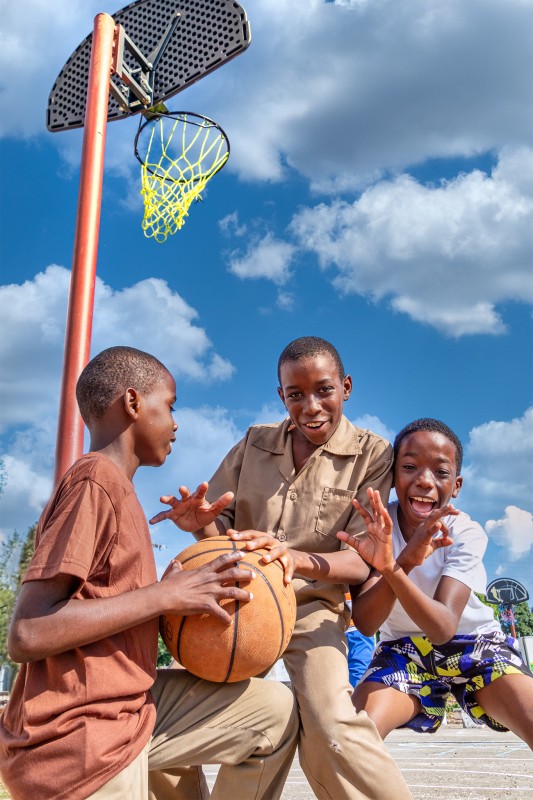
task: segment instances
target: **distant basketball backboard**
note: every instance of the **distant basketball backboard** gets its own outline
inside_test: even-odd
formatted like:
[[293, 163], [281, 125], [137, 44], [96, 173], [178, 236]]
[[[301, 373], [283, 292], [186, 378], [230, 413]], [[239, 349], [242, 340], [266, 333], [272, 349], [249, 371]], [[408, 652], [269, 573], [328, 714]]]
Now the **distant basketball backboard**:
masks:
[[528, 600], [529, 596], [525, 587], [519, 582], [512, 578], [498, 578], [490, 583], [486, 589], [486, 598], [489, 602], [501, 605], [514, 605]]
[[[244, 10], [235, 0], [137, 0], [112, 15], [115, 22], [121, 26], [134, 47], [124, 49], [124, 62], [134, 75], [139, 73], [138, 62], [134, 50], [138, 50], [147, 62], [157, 57], [157, 68], [153, 73], [153, 105], [163, 102], [244, 51], [250, 44], [250, 27]], [[84, 126], [88, 76], [91, 55], [92, 33], [86, 38], [69, 58], [54, 84], [49, 97], [46, 122], [48, 130], [53, 132]], [[110, 95], [108, 107], [108, 121], [122, 119], [142, 109], [142, 105], [130, 109], [117, 98], [122, 90], [119, 77], [115, 74], [111, 80], [116, 90]]]

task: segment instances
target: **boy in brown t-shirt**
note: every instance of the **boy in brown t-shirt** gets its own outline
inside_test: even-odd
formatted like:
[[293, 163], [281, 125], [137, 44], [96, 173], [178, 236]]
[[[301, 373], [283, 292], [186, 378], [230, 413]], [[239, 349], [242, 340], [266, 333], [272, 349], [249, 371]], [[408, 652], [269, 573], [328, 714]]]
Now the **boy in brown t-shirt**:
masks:
[[[9, 702], [0, 720], [0, 770], [13, 800], [73, 800], [115, 798], [146, 800], [150, 798], [206, 798], [209, 794], [198, 764], [222, 763], [211, 798], [236, 797], [279, 798], [294, 754], [297, 724], [292, 695], [283, 685], [256, 679], [229, 685], [208, 683], [182, 670], [156, 671], [158, 617], [164, 613], [209, 613], [229, 622], [220, 600], [230, 597], [249, 602], [250, 593], [234, 584], [254, 578], [251, 572], [238, 567], [240, 552], [225, 555], [200, 569], [184, 572], [176, 559], [158, 583], [147, 523], [131, 482], [138, 467], [163, 465], [178, 430], [173, 418], [176, 384], [168, 371], [155, 357], [129, 347], [113, 347], [100, 353], [83, 371], [77, 385], [78, 405], [91, 434], [90, 452], [79, 459], [60, 481], [39, 521], [34, 555], [26, 573], [9, 632], [10, 657], [22, 664]], [[219, 513], [224, 503], [222, 498], [205, 511], [207, 523]]]

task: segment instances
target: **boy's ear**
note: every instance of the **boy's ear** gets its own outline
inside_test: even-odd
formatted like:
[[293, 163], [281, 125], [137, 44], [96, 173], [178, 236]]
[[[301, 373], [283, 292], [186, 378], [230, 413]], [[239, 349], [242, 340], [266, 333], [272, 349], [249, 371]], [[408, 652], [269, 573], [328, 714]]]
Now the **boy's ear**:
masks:
[[452, 498], [456, 498], [458, 495], [462, 486], [463, 482], [463, 480], [462, 476], [457, 476], [455, 482], [454, 488], [452, 492]]
[[285, 406], [285, 402], [283, 390], [282, 391], [281, 387], [277, 387], [277, 389], [278, 395], [281, 400], [281, 401]]
[[346, 375], [343, 380], [343, 384], [344, 400], [348, 400], [351, 394], [352, 390], [352, 379], [350, 375]]
[[140, 397], [138, 392], [131, 387], [128, 387], [124, 393], [123, 398], [124, 406], [126, 414], [133, 420], [137, 419], [139, 413]]

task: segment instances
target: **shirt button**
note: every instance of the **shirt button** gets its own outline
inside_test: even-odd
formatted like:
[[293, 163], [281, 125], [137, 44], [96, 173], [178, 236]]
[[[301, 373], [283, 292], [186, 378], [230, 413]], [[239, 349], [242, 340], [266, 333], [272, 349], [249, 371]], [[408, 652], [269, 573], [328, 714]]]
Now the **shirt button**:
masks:
[[290, 497], [291, 500], [296, 500], [297, 498], [297, 493], [295, 492], [291, 492]]
[[279, 541], [284, 542], [286, 541], [286, 536], [284, 532], [280, 531], [278, 531], [277, 537]]

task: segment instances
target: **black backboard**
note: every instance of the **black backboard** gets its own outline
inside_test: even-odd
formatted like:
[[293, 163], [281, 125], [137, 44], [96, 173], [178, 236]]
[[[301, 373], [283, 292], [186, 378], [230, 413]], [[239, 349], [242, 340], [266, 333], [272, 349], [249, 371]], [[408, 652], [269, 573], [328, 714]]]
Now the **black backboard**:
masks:
[[[148, 56], [160, 42], [172, 18], [179, 14], [179, 22], [159, 61], [155, 74], [153, 104], [163, 102], [244, 51], [250, 43], [250, 27], [244, 10], [235, 0], [138, 0], [112, 15], [113, 19], [123, 27], [127, 35], [144, 55]], [[49, 97], [46, 122], [49, 132], [83, 127], [92, 38], [92, 32], [73, 53], [58, 76]], [[108, 110], [108, 121], [125, 118], [133, 112], [119, 106], [118, 102], [110, 95]]]

